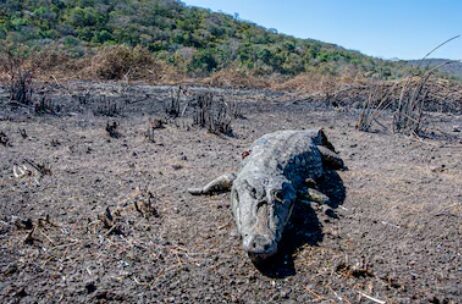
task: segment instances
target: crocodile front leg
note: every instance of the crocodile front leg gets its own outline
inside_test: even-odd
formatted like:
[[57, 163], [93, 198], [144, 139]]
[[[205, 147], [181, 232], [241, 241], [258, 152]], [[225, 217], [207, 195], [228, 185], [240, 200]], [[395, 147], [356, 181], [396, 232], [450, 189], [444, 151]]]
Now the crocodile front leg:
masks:
[[317, 203], [320, 205], [327, 205], [330, 203], [330, 199], [328, 196], [321, 192], [313, 188], [308, 187], [306, 190], [302, 191], [299, 192], [299, 197], [303, 199], [308, 201]]

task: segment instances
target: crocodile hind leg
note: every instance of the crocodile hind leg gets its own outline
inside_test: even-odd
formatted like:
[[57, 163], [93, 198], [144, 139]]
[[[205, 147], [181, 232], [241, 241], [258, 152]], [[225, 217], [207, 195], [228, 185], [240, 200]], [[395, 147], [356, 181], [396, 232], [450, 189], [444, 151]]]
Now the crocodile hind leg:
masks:
[[346, 168], [343, 161], [337, 153], [326, 147], [321, 145], [318, 145], [317, 147], [321, 155], [321, 156], [323, 163], [327, 168], [337, 170]]
[[189, 188], [187, 191], [193, 195], [201, 195], [217, 193], [229, 191], [231, 188], [234, 181], [236, 177], [236, 173], [232, 173], [228, 174], [225, 174], [213, 180], [203, 187], [201, 188]]
[[317, 135], [314, 139], [315, 144], [316, 144], [321, 156], [323, 163], [327, 168], [337, 170], [342, 169], [346, 169], [343, 161], [337, 153], [334, 147], [327, 137], [323, 130], [324, 129], [319, 129]]

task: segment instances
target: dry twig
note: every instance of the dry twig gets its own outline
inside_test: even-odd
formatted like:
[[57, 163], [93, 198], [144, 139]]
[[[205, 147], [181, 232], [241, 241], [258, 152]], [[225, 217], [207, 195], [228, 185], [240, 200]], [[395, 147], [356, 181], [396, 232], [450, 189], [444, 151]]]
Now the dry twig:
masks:
[[376, 303], [381, 304], [386, 304], [386, 301], [381, 300], [368, 295], [360, 291], [357, 291], [357, 293], [366, 298]]

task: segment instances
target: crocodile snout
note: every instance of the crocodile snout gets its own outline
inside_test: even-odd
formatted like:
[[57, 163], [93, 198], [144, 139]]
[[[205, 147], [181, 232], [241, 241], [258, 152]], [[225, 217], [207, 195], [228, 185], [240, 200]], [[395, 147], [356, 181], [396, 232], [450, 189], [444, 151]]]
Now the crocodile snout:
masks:
[[244, 242], [244, 249], [252, 260], [259, 260], [257, 261], [263, 260], [273, 255], [277, 252], [277, 243], [272, 240], [262, 235], [255, 235], [247, 238]]

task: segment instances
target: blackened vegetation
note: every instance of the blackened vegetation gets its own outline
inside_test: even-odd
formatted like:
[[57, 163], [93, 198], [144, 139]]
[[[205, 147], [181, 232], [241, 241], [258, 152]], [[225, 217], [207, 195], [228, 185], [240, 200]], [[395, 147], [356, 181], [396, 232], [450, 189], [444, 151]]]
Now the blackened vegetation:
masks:
[[4, 132], [0, 131], [0, 144], [6, 147], [11, 147], [12, 145], [9, 138]]
[[[10, 50], [3, 50], [4, 54], [2, 63], [2, 67], [10, 77], [9, 89], [11, 105], [16, 106], [23, 106], [28, 108], [31, 107], [36, 114], [56, 114], [60, 110], [58, 106], [55, 106], [45, 91], [34, 95], [33, 73], [34, 67], [27, 69], [24, 68], [24, 59]], [[38, 99], [36, 95], [40, 96]]]
[[119, 132], [117, 122], [113, 121], [115, 122], [110, 123], [109, 121], [106, 125], [105, 131], [106, 130], [110, 137], [115, 138], [119, 138], [123, 135]]
[[374, 277], [374, 275], [370, 269], [369, 268], [367, 264], [362, 267], [357, 267], [345, 264], [346, 263], [341, 263], [337, 265], [335, 269], [336, 273], [348, 278], [354, 277], [355, 278], [359, 278]]
[[26, 163], [28, 164], [36, 170], [40, 175], [42, 177], [47, 175], [50, 176], [52, 175], [51, 167], [47, 164], [45, 163], [38, 163], [32, 160], [26, 159], [24, 159], [24, 163]]
[[233, 115], [229, 106], [222, 98], [214, 101], [214, 95], [208, 91], [207, 93], [201, 94], [197, 96], [197, 103], [194, 109], [193, 116], [193, 126], [197, 126], [202, 128], [206, 128], [210, 133], [217, 134], [233, 135], [231, 124], [233, 119]]
[[10, 99], [24, 105], [28, 105], [32, 103], [32, 91], [33, 93], [32, 84], [32, 71], [27, 71], [23, 72], [20, 68], [16, 73], [12, 74], [11, 78], [10, 87]]
[[145, 133], [145, 137], [148, 142], [155, 143], [155, 130], [151, 125], [149, 122], [148, 128]]
[[[157, 201], [156, 196], [151, 192], [145, 189], [141, 190], [137, 188], [130, 194], [128, 199], [112, 210], [107, 206], [103, 213], [98, 214], [97, 218], [102, 224], [102, 228], [106, 229], [105, 235], [109, 235], [113, 234], [127, 236], [131, 234], [132, 230], [126, 217], [131, 213], [134, 212], [147, 219], [152, 218], [161, 218], [160, 214], [155, 206]], [[131, 221], [138, 221], [134, 219]]]
[[[452, 62], [446, 61], [441, 64], [431, 68], [427, 65], [423, 74], [417, 75], [410, 74], [401, 81], [402, 87], [399, 97], [396, 103], [391, 97], [396, 86], [393, 86], [390, 91], [384, 90], [385, 84], [383, 79], [377, 89], [372, 88], [370, 92], [368, 100], [365, 102], [360, 114], [357, 124], [357, 128], [362, 131], [370, 131], [373, 121], [385, 128], [387, 128], [377, 120], [377, 116], [387, 108], [392, 108], [396, 109], [394, 113], [392, 122], [393, 132], [408, 135], [423, 136], [422, 124], [424, 115], [425, 102], [428, 98], [431, 89], [428, 84], [430, 78], [435, 71]], [[431, 54], [446, 44], [460, 37], [460, 34], [445, 41], [426, 54], [421, 60], [419, 66], [420, 67]]]
[[393, 117], [393, 131], [396, 133], [402, 133], [408, 135], [414, 134], [417, 135], [420, 133], [422, 124], [423, 112], [424, 103], [426, 99], [428, 91], [424, 88], [432, 72], [428, 72], [413, 84], [409, 79], [403, 87], [398, 104], [398, 107]]
[[91, 99], [91, 95], [89, 89], [85, 94], [72, 96], [77, 98], [80, 105], [85, 105], [89, 104], [89, 103]]
[[10, 100], [17, 103], [19, 105], [32, 105], [33, 84], [33, 70], [23, 69], [23, 59], [15, 54], [10, 50], [4, 50], [5, 55], [2, 64], [3, 68], [7, 73], [10, 77], [9, 89], [10, 93]]
[[[201, 92], [196, 94], [191, 98], [189, 98], [188, 90], [180, 87], [176, 90], [172, 90], [170, 99], [165, 104], [166, 121], [169, 123], [178, 127], [186, 125], [184, 119], [192, 119], [192, 126], [206, 129], [213, 134], [222, 134], [232, 136], [233, 134], [231, 123], [235, 118], [245, 118], [237, 102], [226, 102], [223, 96], [216, 96], [213, 92], [209, 91]], [[187, 123], [186, 129], [189, 130], [190, 123]], [[181, 117], [183, 120], [179, 120]]]
[[391, 95], [395, 87], [388, 88], [381, 82], [374, 82], [369, 89], [369, 93], [368, 97], [364, 102], [360, 112], [358, 120], [356, 124], [356, 128], [361, 131], [366, 132], [370, 132], [374, 122], [382, 126], [378, 119], [382, 112], [388, 108], [392, 102]]
[[158, 118], [152, 118], [149, 120], [149, 124], [150, 128], [155, 129], [161, 129], [165, 128], [164, 125], [166, 123], [165, 120]]
[[118, 104], [116, 100], [112, 100], [105, 95], [101, 95], [99, 99], [99, 102], [96, 103], [96, 108], [93, 112], [95, 115], [104, 116], [114, 117], [120, 115], [122, 110], [120, 105]]
[[166, 102], [165, 109], [166, 115], [170, 118], [177, 118], [184, 115], [184, 113], [189, 103], [190, 102], [186, 103], [184, 110], [181, 113], [181, 99], [182, 95], [186, 95], [187, 93], [187, 89], [183, 89], [180, 85], [177, 90], [172, 89], [170, 92], [170, 100]]
[[50, 143], [52, 147], [57, 147], [61, 145], [61, 142], [57, 139], [52, 139]]
[[18, 131], [23, 139], [29, 138], [28, 137], [28, 135], [26, 129], [20, 128], [19, 127]]
[[431, 75], [431, 70], [423, 75], [418, 77], [408, 77], [402, 85], [400, 95], [398, 99], [393, 98], [393, 92], [396, 90], [397, 84], [391, 87], [387, 87], [383, 82], [376, 82], [371, 85], [368, 98], [364, 103], [360, 111], [358, 119], [356, 123], [356, 128], [361, 131], [368, 132], [372, 131], [372, 127], [375, 123], [384, 129], [388, 129], [385, 125], [379, 121], [380, 116], [387, 110], [391, 109], [395, 109], [393, 116], [392, 127], [393, 132], [408, 135], [420, 135], [422, 130], [422, 124], [424, 116], [424, 109], [428, 94], [428, 89], [426, 85]]
[[120, 228], [118, 224], [117, 226], [114, 220], [114, 217], [109, 207], [107, 207], [104, 213], [98, 215], [98, 219], [103, 223], [103, 227], [108, 230], [107, 235], [111, 234], [124, 235], [124, 234], [121, 228]]
[[232, 101], [227, 101], [229, 102], [225, 102], [233, 119], [246, 119], [241, 106], [238, 102]]
[[123, 92], [118, 96], [108, 96], [103, 94], [99, 95], [92, 95], [89, 90], [82, 94], [77, 94], [73, 95], [73, 97], [83, 109], [89, 106], [95, 116], [104, 116], [111, 117], [122, 116], [122, 115], [126, 109], [126, 105], [134, 102]]
[[148, 218], [151, 216], [157, 218], [161, 217], [158, 211], [154, 206], [154, 203], [155, 205], [157, 199], [155, 195], [151, 192], [147, 191], [147, 199], [139, 201], [134, 201], [134, 206], [137, 212], [139, 212], [144, 218]]
[[157, 118], [150, 118], [148, 122], [148, 126], [146, 131], [144, 135], [145, 135], [146, 140], [150, 142], [155, 143], [155, 130], [164, 128], [164, 120]]
[[60, 107], [55, 105], [54, 104], [50, 97], [44, 94], [40, 97], [40, 98], [38, 102], [34, 103], [34, 112], [37, 114], [51, 114], [55, 115], [56, 114], [60, 111]]

